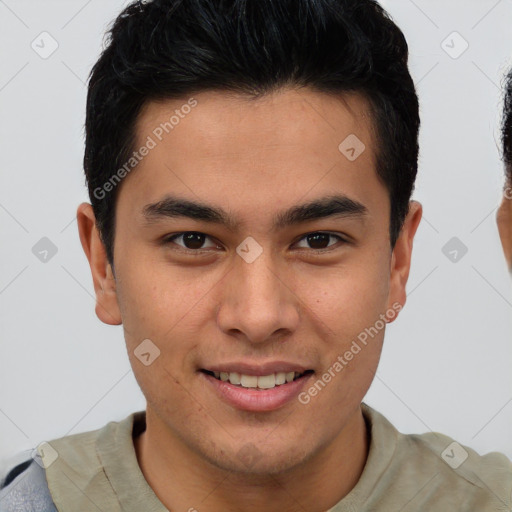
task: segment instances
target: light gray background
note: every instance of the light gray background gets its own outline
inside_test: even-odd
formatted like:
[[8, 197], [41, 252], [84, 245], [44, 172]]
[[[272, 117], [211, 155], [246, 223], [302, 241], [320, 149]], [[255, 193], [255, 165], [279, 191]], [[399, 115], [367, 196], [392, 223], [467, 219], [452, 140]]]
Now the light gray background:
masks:
[[[503, 173], [498, 152], [502, 76], [512, 61], [512, 0], [389, 0], [382, 2], [408, 37], [411, 54], [411, 68], [420, 96], [422, 120], [420, 169], [414, 198], [423, 203], [425, 215], [415, 241], [407, 304], [398, 321], [389, 326], [379, 371], [366, 399], [403, 432], [440, 431], [481, 452], [500, 451], [512, 457], [512, 281], [506, 268], [495, 223], [496, 208], [501, 200]], [[144, 400], [131, 371], [120, 327], [105, 326], [95, 316], [91, 276], [78, 239], [75, 217], [76, 206], [87, 198], [82, 171], [84, 117], [87, 76], [100, 51], [104, 31], [126, 2], [119, 0], [74, 0], [70, 1], [0, 0], [1, 69], [0, 74], [0, 134], [1, 154], [0, 221], [1, 228], [0, 273], [0, 472], [41, 441], [96, 428], [144, 407]], [[42, 59], [30, 45], [45, 30], [60, 44], [50, 58]], [[57, 254], [44, 264], [31, 251], [40, 238], [47, 237], [59, 248]], [[441, 248], [454, 236], [468, 247], [468, 253], [455, 264], [444, 255]], [[443, 40], [458, 54], [464, 42], [452, 32], [457, 31], [469, 44], [468, 50], [455, 60], [442, 49]]]

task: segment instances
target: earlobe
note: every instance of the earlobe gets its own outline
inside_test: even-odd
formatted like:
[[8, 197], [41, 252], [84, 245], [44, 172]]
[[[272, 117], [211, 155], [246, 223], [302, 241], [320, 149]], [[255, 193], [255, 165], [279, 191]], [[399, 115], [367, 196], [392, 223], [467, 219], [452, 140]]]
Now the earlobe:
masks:
[[[422, 216], [422, 205], [416, 201], [410, 201], [409, 206], [409, 210], [392, 253], [390, 269], [390, 290], [388, 302], [388, 309], [402, 309], [406, 301], [406, 286], [408, 279], [410, 270], [414, 237], [420, 223]], [[389, 323], [393, 322], [397, 315], [389, 319]]]
[[96, 225], [96, 221], [92, 206], [88, 203], [81, 203], [77, 210], [77, 221], [80, 239], [85, 254], [89, 262], [96, 298], [96, 314], [101, 321], [110, 325], [120, 325], [122, 322], [120, 311], [117, 299], [116, 283], [113, 271], [106, 255], [105, 249]]

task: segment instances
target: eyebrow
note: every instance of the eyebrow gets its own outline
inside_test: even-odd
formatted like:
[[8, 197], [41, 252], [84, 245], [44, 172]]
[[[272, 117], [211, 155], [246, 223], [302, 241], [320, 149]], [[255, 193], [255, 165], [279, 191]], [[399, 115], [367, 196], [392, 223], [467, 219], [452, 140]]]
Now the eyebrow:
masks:
[[[277, 213], [273, 219], [273, 231], [319, 219], [332, 218], [349, 218], [364, 219], [368, 214], [368, 210], [365, 205], [344, 195], [330, 195], [302, 204], [294, 206], [287, 210]], [[240, 224], [230, 213], [221, 208], [201, 202], [192, 201], [187, 199], [168, 195], [160, 201], [145, 206], [142, 211], [143, 216], [148, 223], [152, 223], [169, 218], [186, 218], [224, 226], [235, 232]]]

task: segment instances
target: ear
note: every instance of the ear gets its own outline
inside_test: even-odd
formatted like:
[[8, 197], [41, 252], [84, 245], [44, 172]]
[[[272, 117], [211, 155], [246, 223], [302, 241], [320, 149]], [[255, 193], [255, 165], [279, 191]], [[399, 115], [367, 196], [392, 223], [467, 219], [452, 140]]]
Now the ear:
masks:
[[[422, 217], [422, 205], [416, 201], [410, 201], [409, 206], [409, 210], [392, 253], [390, 273], [390, 291], [388, 301], [388, 308], [393, 310], [392, 305], [398, 302], [403, 307], [406, 301], [406, 286], [410, 270], [411, 260], [413, 245], [413, 240]], [[398, 315], [388, 319], [388, 324], [395, 320]]]
[[105, 249], [96, 226], [96, 219], [91, 204], [87, 203], [81, 203], [77, 210], [77, 221], [80, 239], [82, 246], [89, 263], [92, 275], [96, 299], [95, 313], [101, 321], [110, 325], [120, 325], [122, 321], [117, 299], [116, 284], [112, 268], [107, 258]]

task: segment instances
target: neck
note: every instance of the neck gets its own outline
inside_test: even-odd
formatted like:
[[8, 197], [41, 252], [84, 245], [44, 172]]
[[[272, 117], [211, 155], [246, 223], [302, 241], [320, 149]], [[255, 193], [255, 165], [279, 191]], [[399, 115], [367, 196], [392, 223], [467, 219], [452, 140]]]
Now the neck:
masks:
[[146, 480], [164, 506], [170, 510], [183, 510], [206, 509], [210, 512], [223, 512], [227, 510], [254, 512], [264, 509], [268, 512], [293, 512], [300, 510], [323, 512], [331, 508], [350, 492], [359, 480], [368, 456], [369, 438], [366, 424], [359, 406], [343, 429], [333, 441], [308, 458], [305, 462], [277, 475], [230, 472], [212, 465], [197, 453], [192, 451], [163, 424], [156, 415], [151, 413], [149, 407], [146, 416], [146, 431], [133, 441], [139, 465]]

